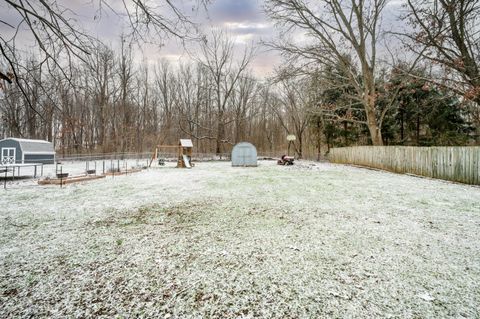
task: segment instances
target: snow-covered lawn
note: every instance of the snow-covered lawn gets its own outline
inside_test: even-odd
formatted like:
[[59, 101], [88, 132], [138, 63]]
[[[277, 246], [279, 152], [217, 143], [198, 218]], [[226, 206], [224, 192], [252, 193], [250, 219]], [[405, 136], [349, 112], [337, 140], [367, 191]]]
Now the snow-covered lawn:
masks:
[[337, 165], [302, 162], [293, 167], [276, 166], [274, 162], [261, 162], [258, 168], [232, 168], [229, 163], [199, 163], [191, 170], [174, 169], [171, 164], [139, 173], [63, 187], [35, 185], [34, 181], [21, 181], [0, 192], [0, 318], [36, 317], [92, 317], [249, 318], [390, 317], [401, 318], [480, 317], [480, 188], [445, 182]]

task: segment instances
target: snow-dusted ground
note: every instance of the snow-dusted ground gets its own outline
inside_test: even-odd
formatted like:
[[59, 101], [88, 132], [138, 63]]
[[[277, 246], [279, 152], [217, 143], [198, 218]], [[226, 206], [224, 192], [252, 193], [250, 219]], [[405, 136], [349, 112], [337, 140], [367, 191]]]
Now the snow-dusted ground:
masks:
[[[480, 317], [480, 188], [440, 181], [337, 165], [305, 163], [291, 167], [276, 166], [274, 162], [261, 162], [258, 168], [232, 168], [229, 163], [199, 163], [191, 170], [174, 169], [172, 164], [139, 173], [63, 187], [35, 185], [34, 181], [21, 180], [0, 191], [0, 318], [39, 317], [94, 317], [247, 318], [390, 317], [401, 318]], [[72, 165], [77, 168], [81, 172], [84, 164]]]

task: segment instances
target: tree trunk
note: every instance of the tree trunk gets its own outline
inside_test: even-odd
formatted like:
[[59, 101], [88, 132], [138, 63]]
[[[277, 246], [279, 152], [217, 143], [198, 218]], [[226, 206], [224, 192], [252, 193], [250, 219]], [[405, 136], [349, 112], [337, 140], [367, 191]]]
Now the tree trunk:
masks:
[[400, 131], [402, 144], [404, 144], [404, 112], [402, 108], [400, 110], [400, 116], [401, 122]]
[[416, 143], [418, 147], [420, 144], [420, 115], [421, 114], [417, 113], [416, 126]]
[[216, 148], [216, 154], [219, 155], [222, 153], [222, 144], [224, 139], [225, 131], [224, 118], [223, 120], [224, 114], [223, 116], [223, 111], [220, 111], [218, 117], [217, 129]]
[[370, 134], [371, 139], [374, 146], [382, 146], [383, 144], [382, 136], [380, 127], [378, 125], [376, 117], [375, 108], [375, 98], [368, 93], [365, 103], [365, 107], [367, 120], [367, 124]]

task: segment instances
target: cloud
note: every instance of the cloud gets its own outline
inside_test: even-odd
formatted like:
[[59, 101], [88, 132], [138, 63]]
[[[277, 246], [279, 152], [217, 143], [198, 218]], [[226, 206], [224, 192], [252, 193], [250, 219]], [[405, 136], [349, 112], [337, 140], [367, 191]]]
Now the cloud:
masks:
[[225, 22], [224, 24], [223, 22], [223, 27], [232, 34], [244, 35], [249, 34], [267, 34], [271, 32], [272, 26], [268, 24], [264, 23], [247, 23], [229, 22]]

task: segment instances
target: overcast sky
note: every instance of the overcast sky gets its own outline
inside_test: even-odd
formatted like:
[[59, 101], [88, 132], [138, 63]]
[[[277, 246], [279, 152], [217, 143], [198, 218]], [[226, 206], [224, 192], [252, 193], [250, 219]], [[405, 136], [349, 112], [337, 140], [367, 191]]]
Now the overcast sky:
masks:
[[[194, 8], [198, 0], [177, 0], [173, 2], [180, 7], [182, 11], [201, 27], [201, 31], [208, 34], [212, 28], [221, 28], [227, 31], [240, 49], [246, 45], [253, 45], [257, 47], [257, 54], [251, 65], [253, 72], [259, 76], [267, 76], [282, 62], [278, 53], [270, 51], [260, 45], [261, 40], [270, 41], [275, 37], [276, 31], [272, 22], [267, 17], [263, 11], [263, 0], [212, 0], [206, 10]], [[126, 20], [114, 14], [111, 10], [104, 8], [100, 17], [98, 11], [98, 0], [57, 0], [57, 2], [72, 10], [76, 14], [75, 19], [80, 27], [97, 36], [101, 41], [110, 46], [114, 47], [118, 46], [120, 35], [128, 31]], [[136, 57], [139, 61], [143, 58], [153, 63], [158, 60], [164, 58], [176, 63], [189, 60], [190, 56], [186, 53], [183, 45], [174, 39], [166, 39], [162, 47], [155, 45], [142, 45], [137, 51]], [[395, 25], [402, 0], [391, 0], [384, 13], [384, 25]], [[0, 20], [15, 24], [15, 13], [11, 10], [5, 10], [5, 2], [0, 2]], [[123, 8], [120, 0], [109, 1], [118, 12], [122, 12]], [[0, 33], [3, 37], [11, 31], [7, 26], [0, 24]], [[29, 35], [22, 35], [21, 40], [29, 44]], [[194, 51], [195, 44], [191, 43], [186, 45], [191, 48], [190, 52]]]
[[[261, 40], [270, 40], [274, 33], [272, 24], [267, 19], [262, 9], [263, 0], [212, 0], [206, 9], [197, 7], [198, 0], [175, 0], [174, 3], [193, 21], [200, 27], [200, 31], [208, 34], [211, 29], [225, 29], [232, 38], [239, 50], [246, 45], [253, 45], [258, 47], [257, 54], [251, 65], [253, 72], [260, 76], [264, 76], [271, 72], [280, 59], [277, 53], [269, 52], [258, 45]], [[127, 19], [117, 15], [111, 9], [103, 7], [102, 13], [98, 12], [99, 0], [56, 0], [60, 5], [71, 10], [75, 15], [69, 14], [80, 28], [97, 37], [108, 46], [117, 47], [120, 42], [120, 34], [129, 32]], [[185, 47], [176, 39], [163, 39], [163, 46], [143, 44], [137, 49], [136, 60], [144, 58], [153, 63], [163, 58], [176, 63], [191, 60], [190, 56], [185, 51]], [[0, 0], [0, 20], [15, 26], [20, 21], [18, 14], [4, 2]], [[32, 36], [27, 32], [20, 32], [17, 38], [17, 48], [24, 52], [36, 51], [31, 45], [34, 43]], [[15, 30], [0, 22], [0, 35], [7, 39]], [[109, 2], [115, 11], [121, 13], [125, 12], [121, 0], [110, 0]], [[190, 52], [194, 52], [195, 43], [187, 43]], [[165, 9], [165, 16], [174, 18], [172, 12]], [[164, 4], [164, 0], [148, 2], [151, 4], [155, 3]]]
[[[232, 38], [239, 50], [241, 50], [246, 46], [255, 46], [257, 49], [257, 53], [251, 65], [254, 73], [260, 76], [265, 76], [269, 74], [280, 61], [278, 53], [272, 52], [259, 44], [262, 40], [267, 41], [272, 40], [275, 34], [273, 23], [269, 21], [263, 10], [263, 0], [215, 0], [207, 7], [207, 11], [200, 10], [193, 14], [192, 19], [198, 23], [204, 33], [208, 34], [211, 29], [224, 29]], [[165, 46], [157, 54], [172, 60], [184, 59], [188, 59], [188, 55], [185, 54], [183, 46], [178, 44], [174, 39], [173, 41], [167, 41]]]

